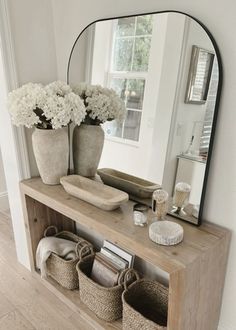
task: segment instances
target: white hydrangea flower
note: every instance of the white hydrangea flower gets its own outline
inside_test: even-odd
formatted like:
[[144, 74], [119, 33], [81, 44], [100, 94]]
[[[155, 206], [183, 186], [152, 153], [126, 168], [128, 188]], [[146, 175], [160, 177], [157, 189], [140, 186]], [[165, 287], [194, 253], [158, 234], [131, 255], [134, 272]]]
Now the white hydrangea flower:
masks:
[[108, 96], [101, 94], [100, 94], [95, 97], [88, 97], [86, 100], [88, 104], [87, 109], [91, 118], [93, 119], [97, 119], [96, 118], [102, 122], [106, 121], [110, 118], [112, 118], [112, 111], [113, 113], [112, 105], [112, 101]]
[[90, 85], [83, 83], [73, 87], [73, 92], [80, 96], [84, 103], [86, 107], [87, 112], [87, 116], [96, 124], [104, 123], [108, 120], [113, 120], [115, 119], [119, 121], [123, 121], [125, 117], [126, 111], [125, 105], [122, 99], [118, 96], [114, 90], [108, 88], [104, 88], [99, 85]]
[[21, 125], [28, 127], [36, 126], [42, 128], [50, 128], [57, 129], [65, 126], [73, 120], [78, 126], [86, 116], [86, 110], [83, 102], [79, 96], [72, 92], [70, 86], [65, 83], [60, 81], [56, 81], [44, 87], [40, 84], [35, 84], [31, 83], [24, 85], [10, 93], [8, 97], [8, 107], [13, 123], [18, 126]]
[[85, 117], [86, 113], [86, 109], [84, 103], [81, 98], [77, 95], [75, 93], [71, 92], [65, 96], [65, 101], [70, 109], [71, 113], [71, 121], [73, 121], [76, 125], [80, 125], [82, 121]]
[[55, 81], [45, 86], [45, 90], [47, 94], [56, 94], [56, 95], [64, 97], [66, 95], [72, 92], [72, 91], [71, 87], [64, 82], [60, 81]]
[[73, 92], [83, 98], [85, 95], [86, 90], [87, 88], [87, 84], [85, 83], [79, 83], [81, 84], [72, 86], [72, 88]]
[[47, 95], [47, 101], [43, 107], [42, 106], [43, 113], [47, 120], [50, 121], [53, 129], [57, 129], [67, 125], [70, 122], [71, 118], [71, 110], [66, 103], [64, 97], [59, 97], [56, 95]]
[[16, 126], [24, 125], [27, 127], [31, 127], [40, 123], [39, 117], [35, 114], [33, 110], [41, 106], [45, 99], [45, 92], [42, 85], [38, 84], [28, 83], [17, 89], [12, 91], [8, 96], [8, 100], [7, 104], [9, 113], [10, 113], [13, 124], [18, 125]]

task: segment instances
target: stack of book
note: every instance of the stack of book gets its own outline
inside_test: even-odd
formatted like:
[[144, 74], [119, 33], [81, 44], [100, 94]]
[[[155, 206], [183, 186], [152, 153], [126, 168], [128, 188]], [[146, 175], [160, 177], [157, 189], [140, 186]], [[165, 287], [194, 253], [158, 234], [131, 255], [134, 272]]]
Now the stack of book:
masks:
[[104, 244], [100, 252], [96, 253], [91, 274], [91, 279], [101, 285], [105, 287], [112, 287], [118, 284], [119, 274], [120, 276], [121, 271], [125, 269], [133, 266], [134, 259], [134, 255], [124, 250], [108, 241], [104, 241]]

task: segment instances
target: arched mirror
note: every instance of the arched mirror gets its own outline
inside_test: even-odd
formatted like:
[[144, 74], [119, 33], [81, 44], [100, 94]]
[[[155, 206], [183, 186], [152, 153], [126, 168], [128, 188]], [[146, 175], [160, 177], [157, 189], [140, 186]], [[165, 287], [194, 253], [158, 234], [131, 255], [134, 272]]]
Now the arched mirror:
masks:
[[[167, 191], [170, 197], [169, 214], [199, 225], [201, 220], [215, 126], [222, 77], [219, 54], [213, 39], [204, 27], [194, 19], [182, 13], [170, 12], [165, 12], [103, 20], [96, 22], [87, 27], [77, 39], [72, 49], [68, 67], [68, 84], [75, 85], [82, 82], [100, 85], [113, 88], [124, 101], [127, 109], [127, 116], [122, 124], [115, 121], [106, 122], [103, 126], [105, 133], [105, 143], [99, 167], [115, 169], [159, 184]], [[188, 193], [188, 198], [183, 201], [183, 207], [176, 209], [174, 198], [180, 182], [184, 191]]]

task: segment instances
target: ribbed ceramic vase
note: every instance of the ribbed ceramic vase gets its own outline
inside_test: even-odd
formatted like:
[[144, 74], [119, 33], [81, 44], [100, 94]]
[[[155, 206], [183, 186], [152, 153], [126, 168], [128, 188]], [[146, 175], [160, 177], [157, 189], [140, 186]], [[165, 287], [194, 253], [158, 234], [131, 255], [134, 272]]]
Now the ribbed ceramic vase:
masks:
[[69, 146], [68, 139], [67, 128], [55, 129], [38, 129], [36, 128], [32, 135], [32, 139], [33, 149], [34, 153], [40, 176], [41, 176], [43, 183], [50, 185], [55, 185], [60, 183], [60, 177], [67, 175], [69, 154]]
[[92, 125], [82, 124], [79, 126], [75, 126], [73, 134], [73, 154], [74, 170], [75, 174], [78, 174], [85, 177], [94, 177], [96, 173], [101, 156], [103, 148], [104, 142], [104, 132], [101, 126], [97, 125]]

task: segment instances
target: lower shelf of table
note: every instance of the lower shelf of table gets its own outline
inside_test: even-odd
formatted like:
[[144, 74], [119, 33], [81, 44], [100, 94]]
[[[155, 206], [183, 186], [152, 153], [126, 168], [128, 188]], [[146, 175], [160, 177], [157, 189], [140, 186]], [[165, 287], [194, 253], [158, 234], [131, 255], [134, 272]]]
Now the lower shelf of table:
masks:
[[93, 312], [88, 309], [86, 305], [84, 305], [80, 298], [79, 290], [68, 290], [64, 288], [51, 278], [42, 279], [39, 273], [35, 271], [35, 276], [40, 279], [43, 284], [62, 301], [75, 312], [78, 312], [85, 321], [96, 330], [108, 329], [112, 330], [117, 329], [122, 329], [122, 319], [110, 323], [102, 320], [97, 317]]

